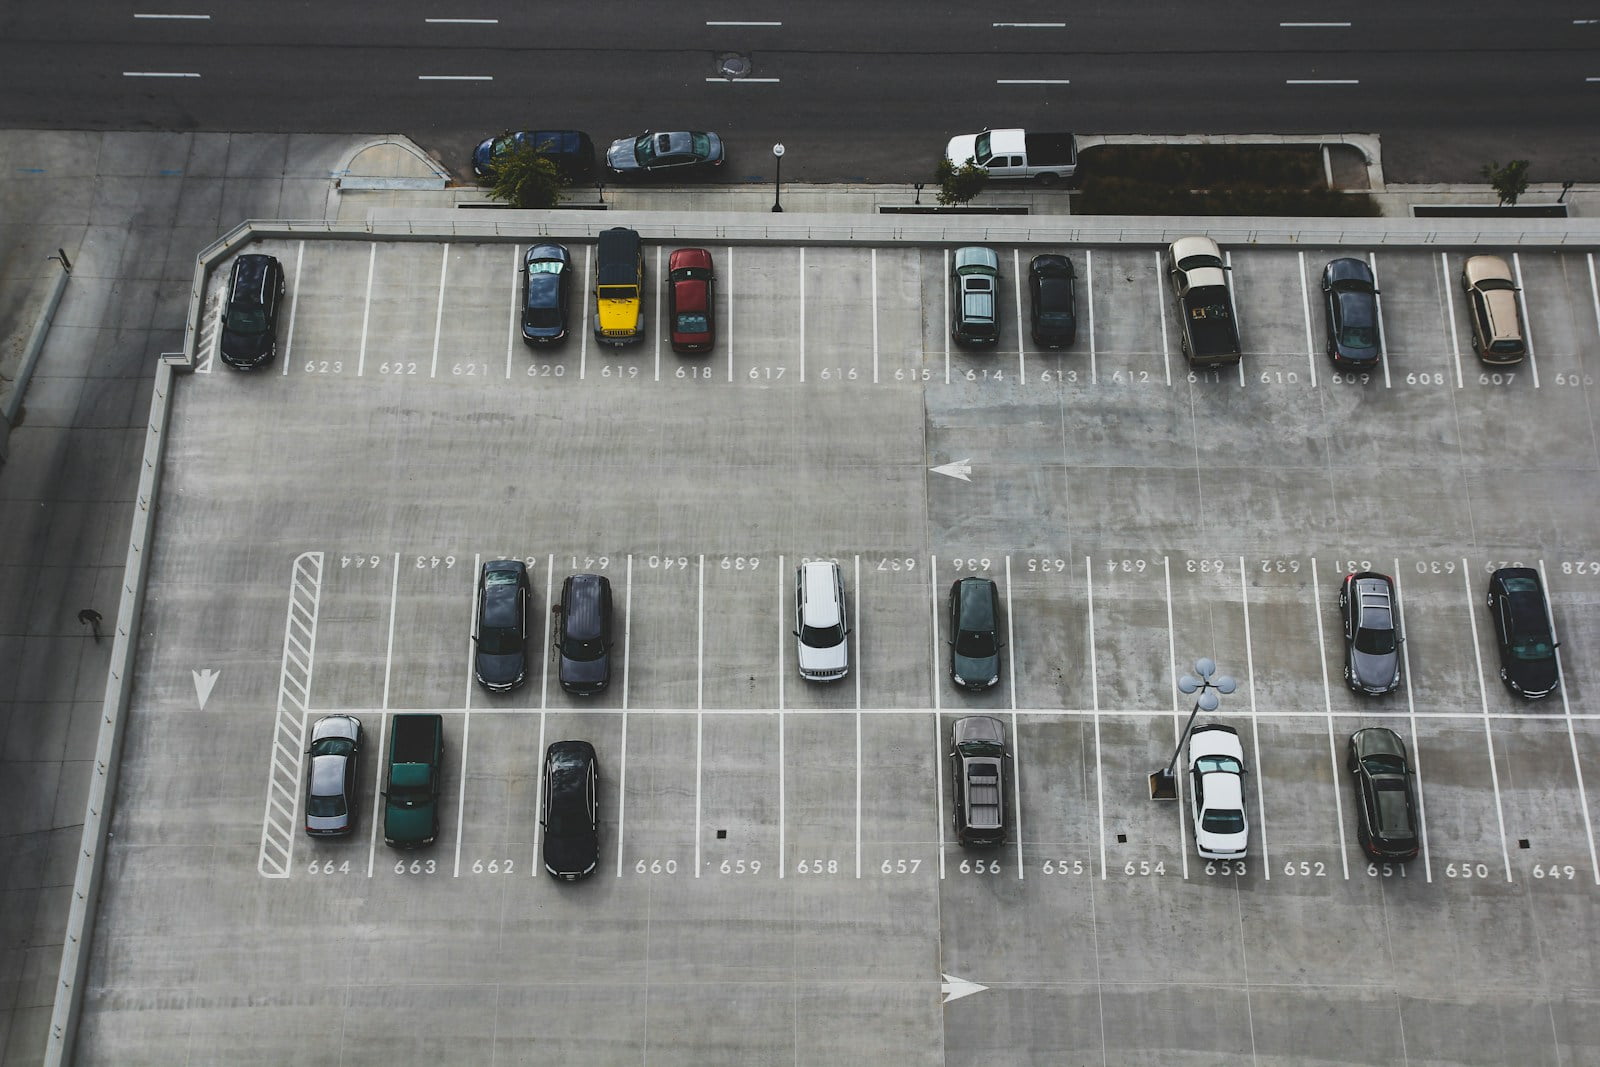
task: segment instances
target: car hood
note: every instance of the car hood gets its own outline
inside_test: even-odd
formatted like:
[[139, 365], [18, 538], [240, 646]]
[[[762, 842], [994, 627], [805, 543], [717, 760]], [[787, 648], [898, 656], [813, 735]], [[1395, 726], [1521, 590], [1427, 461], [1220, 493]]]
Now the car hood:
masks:
[[477, 674], [485, 685], [508, 685], [520, 680], [524, 672], [526, 656], [516, 653], [501, 655], [477, 653], [475, 663]]
[[559, 676], [562, 686], [594, 691], [602, 687], [609, 681], [610, 665], [609, 655], [602, 655], [596, 659], [586, 660], [578, 660], [562, 655], [559, 659]]
[[545, 835], [543, 845], [543, 857], [547, 868], [560, 875], [580, 875], [588, 873], [597, 865], [598, 853], [598, 834], [581, 833], [576, 835]]
[[1526, 695], [1537, 696], [1545, 695], [1555, 688], [1558, 680], [1558, 671], [1554, 655], [1546, 658], [1535, 660], [1513, 660], [1508, 669], [1508, 674], [1511, 680], [1515, 681], [1520, 691]]
[[953, 166], [960, 167], [974, 157], [977, 134], [972, 134], [954, 136], [947, 144], [946, 157]]
[[272, 343], [271, 333], [244, 334], [236, 333], [223, 328], [221, 335], [221, 351], [226, 359], [251, 363], [256, 362], [263, 358], [269, 350]]
[[952, 672], [969, 685], [986, 685], [999, 674], [999, 656], [971, 657], [953, 654], [952, 659]]
[[799, 669], [804, 672], [841, 670], [848, 666], [848, 642], [843, 642], [836, 646], [828, 648], [820, 648], [809, 646], [801, 642], [798, 646], [797, 658]]
[[1396, 683], [1398, 674], [1398, 658], [1393, 654], [1376, 655], [1353, 650], [1351, 657], [1351, 667], [1354, 680], [1361, 689], [1372, 691], [1387, 691]]
[[615, 140], [607, 150], [606, 155], [607, 165], [614, 170], [623, 171], [636, 171], [640, 169], [635, 152], [635, 145], [637, 138], [632, 137]]

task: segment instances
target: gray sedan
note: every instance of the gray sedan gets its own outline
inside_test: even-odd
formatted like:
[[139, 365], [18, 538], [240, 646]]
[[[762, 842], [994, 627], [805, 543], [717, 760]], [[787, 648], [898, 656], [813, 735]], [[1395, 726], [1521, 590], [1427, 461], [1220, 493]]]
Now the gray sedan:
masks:
[[345, 714], [320, 718], [313, 726], [311, 744], [308, 750], [309, 765], [305, 803], [305, 831], [310, 836], [343, 836], [352, 830], [355, 818], [361, 730], [360, 719]]

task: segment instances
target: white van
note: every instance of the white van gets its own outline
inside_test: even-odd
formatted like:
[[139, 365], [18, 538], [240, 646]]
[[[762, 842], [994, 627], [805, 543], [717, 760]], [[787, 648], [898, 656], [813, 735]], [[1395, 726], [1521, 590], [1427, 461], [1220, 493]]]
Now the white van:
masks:
[[814, 681], [832, 681], [847, 677], [849, 664], [848, 635], [850, 631], [839, 564], [829, 561], [814, 561], [802, 565], [797, 569], [795, 598], [796, 610], [797, 663], [802, 678]]

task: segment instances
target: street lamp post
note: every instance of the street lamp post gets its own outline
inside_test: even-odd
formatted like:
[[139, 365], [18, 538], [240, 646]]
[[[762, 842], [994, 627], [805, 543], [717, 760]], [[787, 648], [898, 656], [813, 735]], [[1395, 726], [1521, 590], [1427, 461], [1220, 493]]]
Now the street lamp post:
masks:
[[1213, 676], [1218, 668], [1211, 658], [1200, 658], [1194, 665], [1195, 675], [1184, 674], [1177, 682], [1178, 689], [1185, 693], [1198, 693], [1194, 706], [1175, 747], [1173, 754], [1166, 767], [1148, 775], [1150, 795], [1152, 800], [1176, 800], [1178, 795], [1174, 768], [1184, 742], [1199, 711], [1203, 709], [1209, 713], [1217, 709], [1220, 702], [1217, 694], [1232, 694], [1236, 688], [1236, 681], [1230, 675]]
[[772, 153], [776, 160], [775, 185], [775, 198], [771, 212], [782, 212], [781, 199], [781, 161], [786, 149], [782, 143], [773, 144]]

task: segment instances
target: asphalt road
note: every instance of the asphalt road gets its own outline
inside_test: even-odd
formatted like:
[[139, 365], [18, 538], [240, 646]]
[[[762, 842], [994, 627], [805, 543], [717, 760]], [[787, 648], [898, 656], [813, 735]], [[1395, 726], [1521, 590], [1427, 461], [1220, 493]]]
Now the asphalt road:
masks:
[[[785, 177], [811, 181], [925, 181], [947, 135], [984, 126], [1019, 125], [1097, 133], [1375, 132], [1384, 137], [1387, 177], [1404, 181], [1473, 181], [1489, 159], [1529, 158], [1534, 180], [1600, 180], [1600, 136], [1593, 121], [1600, 89], [1600, 21], [1552, 4], [1521, 5], [1512, 20], [1501, 3], [1403, 5], [1360, 12], [1306, 3], [1234, 3], [1223, 16], [1204, 6], [1163, 3], [1100, 4], [1064, 13], [1058, 4], [1012, 3], [986, 7], [826, 2], [758, 5], [589, 3], [556, 9], [482, 1], [466, 7], [399, 0], [380, 13], [354, 2], [212, 9], [206, 0], [150, 0], [135, 9], [99, 1], [80, 5], [17, 5], [0, 17], [0, 127], [407, 133], [461, 173], [472, 144], [486, 133], [513, 126], [582, 127], [601, 142], [649, 128], [709, 128], [725, 134], [731, 149], [725, 181], [770, 180], [772, 142], [786, 143]], [[717, 76], [730, 55], [749, 64], [739, 80]]]

